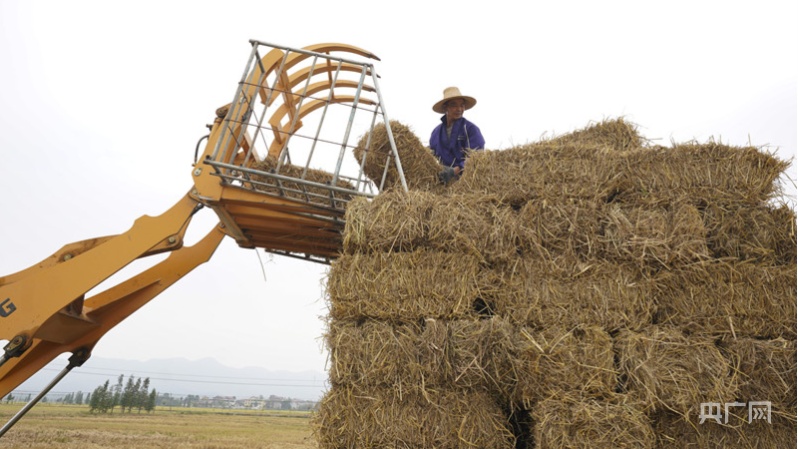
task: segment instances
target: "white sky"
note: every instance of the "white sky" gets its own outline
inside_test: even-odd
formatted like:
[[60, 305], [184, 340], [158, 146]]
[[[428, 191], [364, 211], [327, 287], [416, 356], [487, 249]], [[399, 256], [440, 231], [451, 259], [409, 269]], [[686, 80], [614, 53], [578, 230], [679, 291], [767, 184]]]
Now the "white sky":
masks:
[[[768, 146], [786, 160], [795, 156], [797, 135], [798, 35], [796, 2], [673, 1], [669, 2], [611, 1], [526, 2], [495, 0], [488, 3], [336, 1], [274, 2], [270, 1], [38, 1], [4, 0], [0, 3], [0, 188], [0, 275], [11, 274], [42, 260], [67, 243], [127, 231], [138, 216], [162, 214], [193, 185], [190, 173], [196, 141], [206, 133], [216, 108], [230, 101], [245, 65], [251, 39], [298, 47], [324, 42], [343, 42], [371, 50], [383, 60], [376, 67], [389, 117], [410, 126], [425, 143], [439, 117], [430, 108], [450, 84], [477, 98], [479, 104], [465, 115], [480, 126], [490, 149], [499, 149], [578, 129], [594, 121], [622, 116], [639, 125], [641, 134], [664, 144], [713, 138], [734, 145]], [[321, 344], [326, 309], [323, 297], [324, 266], [241, 249], [227, 238], [214, 257], [109, 333], [95, 348], [95, 356], [122, 358], [213, 357], [230, 366], [261, 366], [275, 370], [325, 370], [326, 355]], [[194, 223], [205, 231], [216, 219], [208, 209]]]

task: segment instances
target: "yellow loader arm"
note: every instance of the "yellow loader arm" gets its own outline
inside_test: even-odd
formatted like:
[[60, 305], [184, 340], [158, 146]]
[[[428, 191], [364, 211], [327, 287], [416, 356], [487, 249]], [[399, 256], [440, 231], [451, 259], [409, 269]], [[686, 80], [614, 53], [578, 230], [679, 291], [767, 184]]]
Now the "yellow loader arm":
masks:
[[[252, 52], [231, 104], [218, 109], [203, 154], [197, 155], [191, 173], [195, 185], [169, 210], [157, 217], [141, 216], [126, 233], [71, 243], [28, 269], [0, 278], [0, 340], [7, 341], [0, 358], [0, 399], [61, 354], [71, 352], [69, 363], [56, 380], [0, 430], [0, 437], [68, 371], [86, 362], [98, 341], [111, 329], [212, 256], [225, 235], [232, 237], [242, 248], [258, 248], [279, 254], [327, 264], [340, 254], [345, 205], [356, 196], [375, 196], [375, 181], [364, 178], [363, 161], [349, 161], [357, 123], [366, 123], [368, 136], [379, 117], [390, 130], [372, 65], [348, 59], [348, 55], [378, 59], [370, 52], [345, 44], [322, 44], [296, 49], [251, 40]], [[221, 222], [194, 246], [184, 246], [184, 236], [194, 214], [203, 208], [213, 209]], [[168, 253], [168, 257], [124, 281], [86, 298], [87, 294], [132, 262], [160, 253]], [[390, 136], [393, 158], [404, 181], [396, 146]], [[310, 120], [313, 111], [323, 111], [315, 121]], [[310, 132], [301, 132], [303, 126], [315, 128]], [[366, 115], [366, 120], [356, 120], [356, 114]], [[337, 116], [334, 107], [345, 107]]]
[[[10, 340], [1, 357], [6, 361], [0, 368], [0, 397], [4, 396], [60, 354], [82, 349], [90, 352], [99, 339], [115, 326], [196, 267], [209, 259], [225, 235], [220, 227], [214, 229], [192, 247], [183, 247], [183, 237], [192, 215], [201, 205], [187, 195], [161, 217], [140, 217], [129, 231], [119, 235], [77, 242], [65, 246], [48, 258], [25, 270], [0, 279], [0, 295], [3, 299], [1, 338]], [[84, 295], [112, 275], [135, 260], [165, 251], [171, 252], [168, 258], [134, 277], [89, 298]]]

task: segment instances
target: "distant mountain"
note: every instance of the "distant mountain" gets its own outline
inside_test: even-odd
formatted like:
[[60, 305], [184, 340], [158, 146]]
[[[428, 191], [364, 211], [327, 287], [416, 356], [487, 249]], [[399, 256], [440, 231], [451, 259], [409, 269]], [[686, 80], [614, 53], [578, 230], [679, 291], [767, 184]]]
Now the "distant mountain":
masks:
[[[258, 367], [233, 368], [222, 364], [212, 358], [190, 360], [182, 358], [154, 359], [145, 361], [92, 357], [83, 366], [75, 368], [50, 391], [55, 393], [91, 392], [107, 380], [114, 386], [120, 374], [125, 376], [125, 381], [131, 375], [137, 378], [150, 378], [150, 388], [162, 393], [169, 393], [175, 396], [195, 395], [206, 396], [234, 396], [238, 398], [278, 396], [288, 398], [316, 401], [320, 400], [327, 388], [327, 374], [322, 372], [306, 371], [301, 372], [273, 371]], [[67, 365], [66, 359], [57, 359], [14, 390], [20, 393], [36, 395]]]

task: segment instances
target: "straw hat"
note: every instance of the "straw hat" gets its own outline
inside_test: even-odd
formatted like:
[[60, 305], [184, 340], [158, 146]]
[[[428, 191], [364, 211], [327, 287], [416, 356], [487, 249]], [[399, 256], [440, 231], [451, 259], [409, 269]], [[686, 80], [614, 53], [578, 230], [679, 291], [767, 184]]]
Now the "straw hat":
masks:
[[441, 113], [445, 112], [444, 104], [450, 100], [459, 98], [465, 100], [465, 109], [467, 110], [475, 106], [476, 102], [477, 102], [475, 98], [468, 96], [462, 95], [457, 87], [447, 87], [443, 92], [443, 99], [435, 103], [432, 108], [434, 112]]

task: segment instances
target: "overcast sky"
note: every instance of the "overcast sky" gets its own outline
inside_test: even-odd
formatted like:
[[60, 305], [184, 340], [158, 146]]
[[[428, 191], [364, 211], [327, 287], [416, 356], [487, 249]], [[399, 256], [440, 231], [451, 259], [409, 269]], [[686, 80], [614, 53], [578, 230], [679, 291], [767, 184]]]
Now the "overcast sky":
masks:
[[[383, 59], [376, 66], [388, 116], [410, 126], [425, 143], [439, 118], [430, 108], [452, 84], [479, 101], [465, 116], [480, 126], [490, 149], [502, 149], [581, 128], [593, 122], [622, 116], [639, 126], [640, 134], [662, 144], [714, 138], [728, 144], [764, 146], [787, 160], [795, 156], [797, 133], [798, 35], [796, 2], [763, 0], [755, 2], [699, 1], [644, 2], [638, 1], [479, 2], [269, 1], [39, 1], [3, 0], [0, 4], [0, 187], [0, 275], [11, 274], [38, 262], [70, 242], [127, 231], [139, 216], [163, 214], [192, 186], [191, 167], [196, 142], [206, 133], [216, 108], [231, 101], [250, 50], [249, 38], [296, 47], [325, 42], [342, 42], [365, 48]], [[95, 348], [94, 355], [129, 359], [213, 357], [232, 367], [261, 366], [276, 370], [324, 370], [326, 357], [320, 338], [324, 331], [324, 266], [238, 248], [233, 239], [226, 239], [214, 257], [109, 333]], [[207, 209], [195, 222], [201, 236], [216, 220]]]

